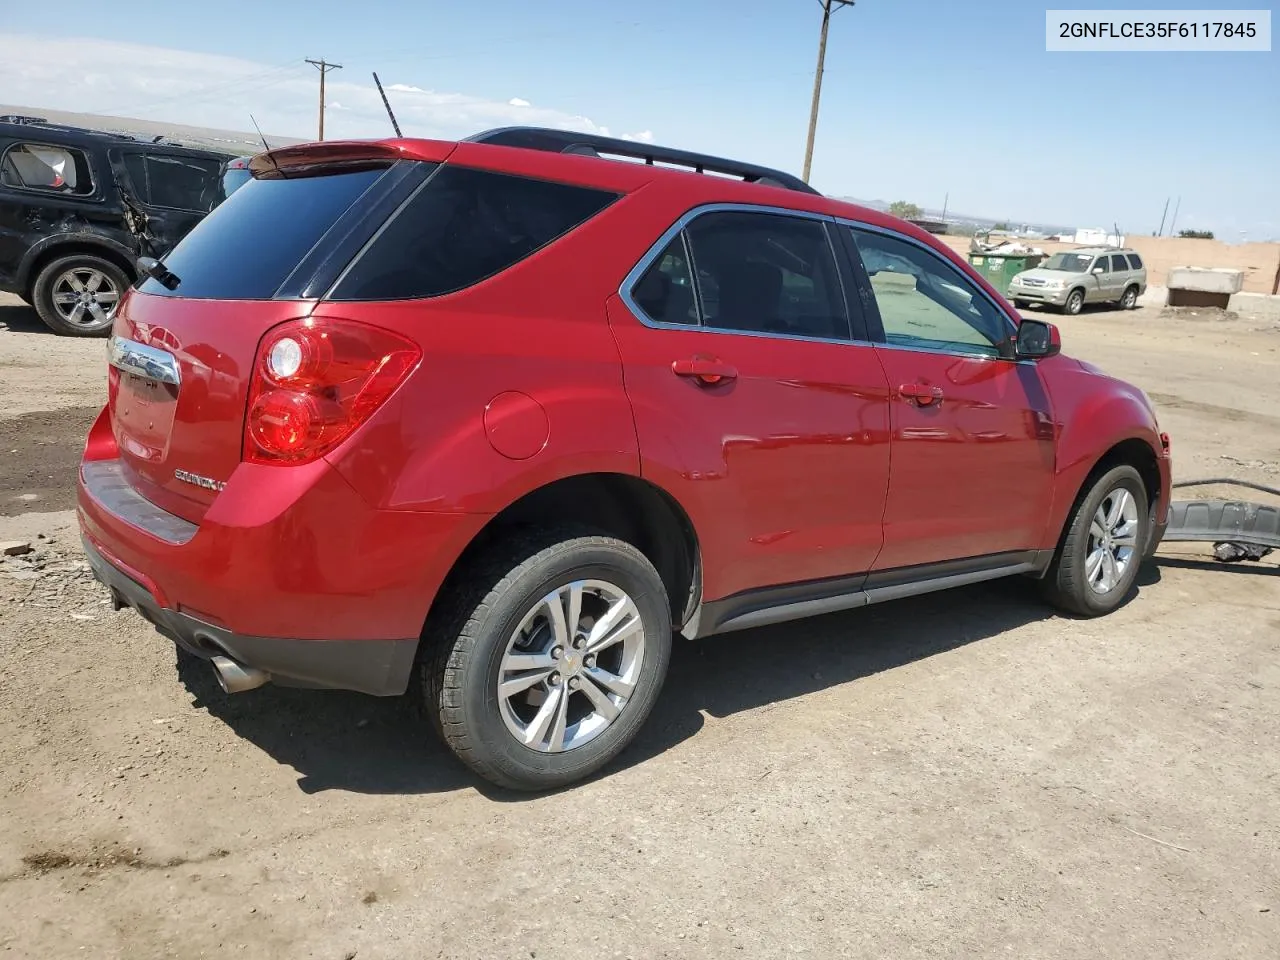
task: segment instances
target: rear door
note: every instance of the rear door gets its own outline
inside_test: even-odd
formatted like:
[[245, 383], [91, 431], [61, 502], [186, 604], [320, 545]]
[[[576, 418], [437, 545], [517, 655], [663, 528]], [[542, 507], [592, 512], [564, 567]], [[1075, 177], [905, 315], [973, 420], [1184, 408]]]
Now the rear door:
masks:
[[126, 186], [140, 203], [147, 216], [148, 231], [162, 253], [170, 249], [190, 231], [212, 208], [221, 195], [219, 178], [221, 162], [211, 158], [148, 151], [122, 150], [119, 155], [127, 175]]
[[891, 392], [892, 467], [884, 524], [884, 546], [874, 566], [879, 571], [1031, 550], [1038, 546], [1053, 491], [1055, 453], [1052, 409], [1035, 363], [1013, 361], [1010, 340], [1015, 328], [1010, 317], [955, 265], [917, 240], [868, 225], [849, 224], [845, 234], [858, 279], [869, 288], [874, 309], [868, 317]]
[[886, 381], [873, 349], [866, 342], [861, 314], [855, 309], [852, 324], [844, 292], [847, 280], [833, 252], [829, 221], [747, 206], [697, 211], [671, 229], [626, 281], [622, 297], [611, 298], [608, 313], [623, 359], [626, 388], [634, 410], [644, 472], [685, 504], [698, 530], [704, 557], [704, 598], [716, 599], [754, 588], [860, 573], [869, 569], [879, 551], [889, 465]]
[[1124, 254], [1112, 254], [1110, 258], [1111, 262], [1111, 299], [1119, 300], [1132, 280], [1132, 276], [1128, 261]]

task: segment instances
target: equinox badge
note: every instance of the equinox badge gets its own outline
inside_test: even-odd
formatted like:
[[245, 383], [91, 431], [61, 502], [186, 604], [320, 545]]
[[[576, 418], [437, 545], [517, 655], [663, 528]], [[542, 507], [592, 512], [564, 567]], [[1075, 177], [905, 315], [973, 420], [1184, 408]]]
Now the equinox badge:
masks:
[[183, 470], [174, 470], [174, 476], [177, 480], [192, 484], [205, 489], [216, 491], [222, 491], [225, 487], [225, 481], [220, 481], [202, 476]]

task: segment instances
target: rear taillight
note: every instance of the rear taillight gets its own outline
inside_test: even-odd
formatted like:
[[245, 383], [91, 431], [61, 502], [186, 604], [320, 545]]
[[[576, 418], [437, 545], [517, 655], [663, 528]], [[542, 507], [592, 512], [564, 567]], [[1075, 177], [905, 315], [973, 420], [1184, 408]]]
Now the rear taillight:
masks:
[[248, 402], [243, 459], [251, 462], [296, 464], [315, 460], [342, 442], [394, 392], [421, 360], [421, 348], [400, 335], [352, 321], [328, 319], [309, 319], [286, 322], [270, 331], [258, 348]]

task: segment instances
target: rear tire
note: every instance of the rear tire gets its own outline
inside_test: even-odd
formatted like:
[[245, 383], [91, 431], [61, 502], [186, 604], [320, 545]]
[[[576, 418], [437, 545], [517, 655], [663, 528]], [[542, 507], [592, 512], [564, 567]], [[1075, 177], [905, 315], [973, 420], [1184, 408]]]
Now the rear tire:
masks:
[[[475, 773], [504, 788], [529, 791], [553, 789], [588, 777], [609, 762], [631, 742], [653, 707], [666, 675], [672, 640], [672, 619], [666, 590], [654, 567], [638, 550], [623, 541], [574, 530], [503, 543], [480, 558], [460, 581], [460, 588], [428, 626], [419, 681], [423, 704], [448, 746]], [[617, 613], [606, 628], [606, 613]]]
[[1073, 316], [1079, 315], [1083, 309], [1084, 301], [1084, 294], [1082, 290], [1077, 289], [1070, 292], [1064, 305], [1063, 312], [1068, 315]]
[[1130, 286], [1125, 290], [1119, 303], [1120, 310], [1130, 310], [1135, 308], [1138, 294], [1136, 286]]
[[1122, 603], [1134, 585], [1150, 539], [1150, 515], [1145, 487], [1141, 476], [1135, 468], [1126, 464], [1115, 467], [1098, 477], [1073, 510], [1061, 544], [1041, 585], [1047, 600], [1066, 612], [1090, 618], [1109, 614]]
[[52, 330], [63, 335], [85, 337], [106, 336], [111, 329], [120, 301], [130, 285], [129, 279], [117, 265], [100, 257], [84, 254], [75, 254], [53, 260], [40, 271], [32, 288], [32, 304], [41, 320]]

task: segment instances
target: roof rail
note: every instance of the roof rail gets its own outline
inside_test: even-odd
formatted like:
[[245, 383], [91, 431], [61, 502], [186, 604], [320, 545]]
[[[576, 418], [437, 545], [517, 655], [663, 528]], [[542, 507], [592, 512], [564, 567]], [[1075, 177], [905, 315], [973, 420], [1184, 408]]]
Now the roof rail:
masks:
[[759, 183], [811, 194], [819, 193], [799, 178], [781, 171], [732, 160], [629, 140], [548, 128], [514, 126], [487, 130], [465, 139], [471, 142], [605, 158], [609, 155], [628, 157], [652, 165], [656, 162], [687, 167], [698, 173], [708, 172], [738, 177], [747, 182]]

